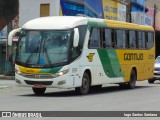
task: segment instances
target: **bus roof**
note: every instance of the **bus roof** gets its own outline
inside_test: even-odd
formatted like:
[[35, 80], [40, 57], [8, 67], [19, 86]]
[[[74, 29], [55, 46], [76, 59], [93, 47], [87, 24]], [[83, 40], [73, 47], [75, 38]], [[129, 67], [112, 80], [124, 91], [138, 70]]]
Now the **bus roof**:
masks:
[[72, 16], [51, 16], [49, 17], [42, 17], [34, 19], [29, 21], [25, 24], [24, 24], [22, 28], [27, 29], [43, 29], [47, 30], [56, 29], [58, 30], [63, 29], [67, 29], [72, 28], [78, 25], [87, 24], [88, 19], [85, 17], [80, 17], [76, 16], [78, 17]]
[[[93, 23], [91, 22], [93, 22], [101, 23], [99, 24], [97, 25], [101, 26], [105, 26], [113, 28], [127, 29], [128, 27], [128, 29], [143, 30], [150, 31], [154, 31], [154, 30], [152, 26], [141, 25], [127, 22], [113, 20], [103, 19], [93, 18], [89, 18], [89, 22]], [[101, 25], [102, 22], [104, 23], [102, 24]], [[93, 24], [92, 24], [93, 26], [95, 25]]]
[[[57, 30], [66, 29], [72, 28], [79, 25], [83, 25], [88, 23], [89, 22], [99, 23], [105, 27], [105, 26], [109, 27], [118, 28], [125, 28], [141, 30], [145, 30], [154, 31], [154, 29], [150, 26], [146, 26], [130, 23], [119, 21], [109, 20], [105, 19], [93, 18], [77, 16], [52, 16], [48, 17], [42, 17], [34, 19], [29, 21], [25, 24], [24, 24], [22, 28], [27, 29], [42, 29], [46, 30], [57, 29]], [[98, 23], [97, 25], [99, 25]]]
[[126, 28], [127, 30], [127, 28], [131, 29], [144, 30], [154, 31], [154, 30], [152, 26], [148, 26], [142, 25], [131, 23], [119, 21], [107, 20], [106, 18], [104, 21], [107, 25], [108, 27], [121, 28]]

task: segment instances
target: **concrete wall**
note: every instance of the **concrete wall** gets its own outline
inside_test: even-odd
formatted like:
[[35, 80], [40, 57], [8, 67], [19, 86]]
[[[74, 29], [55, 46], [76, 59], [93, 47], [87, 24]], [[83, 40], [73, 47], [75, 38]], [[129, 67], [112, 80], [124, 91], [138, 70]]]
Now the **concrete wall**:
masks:
[[30, 20], [35, 18], [40, 17], [40, 4], [48, 4], [49, 2], [50, 6], [50, 16], [54, 16], [59, 15], [60, 5], [60, 0], [19, 0], [19, 7], [20, 5], [19, 10], [19, 25], [21, 28], [23, 24]]

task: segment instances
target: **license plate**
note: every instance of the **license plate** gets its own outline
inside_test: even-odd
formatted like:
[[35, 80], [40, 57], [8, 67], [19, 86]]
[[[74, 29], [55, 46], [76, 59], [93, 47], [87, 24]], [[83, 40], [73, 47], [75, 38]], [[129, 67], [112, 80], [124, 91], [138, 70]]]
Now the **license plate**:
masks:
[[45, 86], [41, 84], [36, 84], [32, 87], [37, 88], [44, 88]]

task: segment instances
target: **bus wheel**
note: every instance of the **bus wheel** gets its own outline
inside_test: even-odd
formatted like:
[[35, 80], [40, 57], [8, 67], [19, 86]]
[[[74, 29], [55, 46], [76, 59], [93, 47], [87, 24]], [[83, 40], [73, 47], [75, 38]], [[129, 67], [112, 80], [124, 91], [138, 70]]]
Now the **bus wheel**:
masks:
[[136, 80], [137, 78], [136, 74], [134, 70], [131, 71], [130, 80], [127, 85], [129, 89], [134, 89], [136, 84]]
[[44, 92], [46, 91], [46, 88], [36, 88], [32, 87], [33, 92], [37, 95], [41, 95], [45, 93]]
[[153, 84], [155, 80], [156, 79], [151, 78], [153, 79], [148, 79], [148, 83]]
[[81, 87], [79, 87], [75, 88], [76, 93], [78, 94], [85, 95], [89, 92], [90, 84], [90, 80], [88, 74], [85, 72], [82, 79], [82, 83]]

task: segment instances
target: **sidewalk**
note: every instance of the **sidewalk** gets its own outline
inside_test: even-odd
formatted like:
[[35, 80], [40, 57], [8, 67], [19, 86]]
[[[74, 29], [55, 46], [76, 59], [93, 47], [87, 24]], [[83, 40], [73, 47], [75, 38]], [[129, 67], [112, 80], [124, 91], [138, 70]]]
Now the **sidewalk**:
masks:
[[0, 74], [0, 91], [3, 89], [16, 87], [16, 83], [14, 79], [14, 76], [5, 76]]
[[15, 80], [15, 76], [8, 76], [0, 75], [0, 80]]

